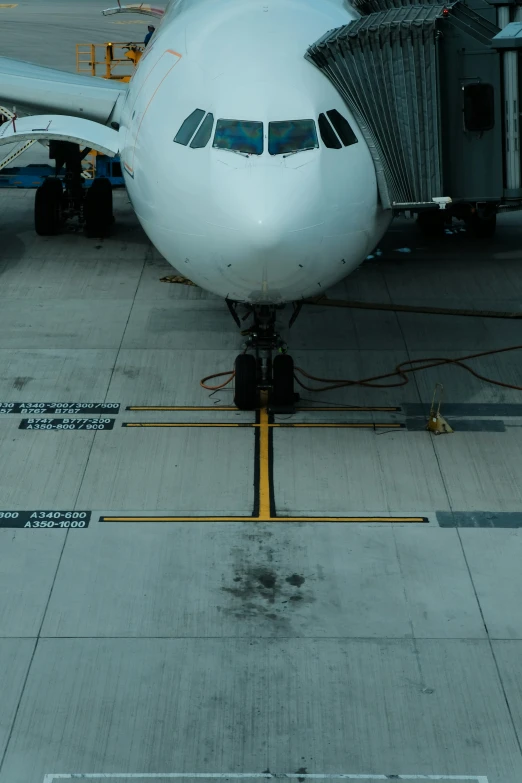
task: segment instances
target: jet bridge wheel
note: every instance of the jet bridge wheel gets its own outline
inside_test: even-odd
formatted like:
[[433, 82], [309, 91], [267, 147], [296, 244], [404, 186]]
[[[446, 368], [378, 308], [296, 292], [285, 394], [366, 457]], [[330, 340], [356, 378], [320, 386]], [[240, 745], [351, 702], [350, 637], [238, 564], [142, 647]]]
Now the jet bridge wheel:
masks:
[[488, 239], [493, 237], [496, 231], [497, 216], [495, 212], [485, 215], [481, 215], [477, 212], [473, 212], [466, 220], [466, 225], [469, 232], [473, 238], [482, 239]]
[[430, 210], [419, 212], [417, 219], [418, 226], [423, 235], [428, 238], [435, 238], [443, 235], [446, 221], [446, 216], [443, 210], [438, 209], [436, 210]]
[[94, 180], [86, 193], [84, 207], [85, 226], [88, 237], [98, 237], [108, 235], [113, 221], [113, 200], [112, 187], [109, 179], [100, 177]]
[[36, 189], [34, 212], [34, 220], [36, 233], [41, 236], [50, 236], [57, 235], [62, 227], [63, 217], [62, 213], [63, 205], [63, 186], [61, 180], [56, 178], [48, 178]]
[[235, 365], [235, 385], [234, 404], [241, 410], [252, 410], [258, 408], [257, 369], [257, 363], [255, 357], [250, 354], [241, 354], [236, 358]]

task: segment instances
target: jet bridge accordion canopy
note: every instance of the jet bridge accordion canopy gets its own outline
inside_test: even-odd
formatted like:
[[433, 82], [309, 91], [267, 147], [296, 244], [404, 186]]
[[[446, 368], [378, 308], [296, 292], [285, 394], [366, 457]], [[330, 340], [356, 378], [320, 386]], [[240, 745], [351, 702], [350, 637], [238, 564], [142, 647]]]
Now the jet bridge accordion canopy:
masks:
[[[488, 173], [486, 183], [473, 170], [472, 161], [478, 150], [494, 157], [492, 149], [499, 144], [486, 134], [470, 134], [463, 142], [462, 99], [461, 94], [471, 62], [476, 67], [478, 53], [484, 53], [487, 61], [487, 80], [499, 87], [498, 57], [491, 62], [489, 43], [499, 29], [460, 2], [445, 5], [431, 2], [402, 4], [403, 0], [357, 0], [361, 10], [383, 8], [328, 33], [311, 46], [306, 55], [332, 82], [350, 107], [367, 142], [374, 161], [381, 201], [384, 208], [397, 210], [400, 206], [433, 204], [433, 197], [474, 198], [502, 188], [502, 160], [498, 161], [499, 178], [492, 182]], [[501, 132], [500, 111], [500, 89], [496, 90], [498, 117], [496, 133]]]

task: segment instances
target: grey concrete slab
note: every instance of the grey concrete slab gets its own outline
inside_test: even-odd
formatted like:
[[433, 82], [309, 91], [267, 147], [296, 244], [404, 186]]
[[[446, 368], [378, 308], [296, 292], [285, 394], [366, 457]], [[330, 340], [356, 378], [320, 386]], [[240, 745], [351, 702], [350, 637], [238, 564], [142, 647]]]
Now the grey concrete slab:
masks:
[[410, 642], [307, 640], [298, 645], [291, 640], [254, 641], [247, 640], [77, 640], [43, 640], [39, 643], [20, 707], [19, 714], [0, 775], [1, 783], [23, 783], [27, 780], [40, 780], [51, 771], [120, 773], [132, 770], [147, 772], [191, 770], [195, 772], [306, 769], [311, 772], [394, 774], [487, 775], [489, 783], [512, 783], [522, 772], [522, 761], [489, 646], [480, 642]]
[[[497, 319], [453, 317], [438, 315], [398, 313], [398, 317], [409, 351], [422, 352], [425, 357], [440, 356], [440, 351], [459, 351], [463, 355], [522, 344], [522, 320], [503, 320]], [[469, 298], [461, 301], [459, 306], [465, 309], [492, 310], [499, 310], [503, 312], [519, 312], [519, 300], [509, 299], [497, 299], [479, 300]], [[423, 302], [431, 307], [440, 306], [441, 300], [430, 299]], [[415, 304], [411, 301], [407, 304]]]
[[0, 693], [2, 694], [1, 705], [0, 734], [0, 758], [2, 757], [8, 742], [14, 719], [35, 645], [34, 639], [0, 639]]
[[[100, 402], [105, 400], [117, 353], [116, 350], [52, 350], [26, 350], [14, 349], [8, 350], [0, 348], [0, 401], [20, 401], [41, 402], [45, 401], [70, 402], [75, 401]], [[109, 402], [119, 402], [110, 398]], [[3, 338], [0, 334], [0, 346]]]
[[169, 302], [141, 300], [135, 302], [126, 330], [122, 348], [127, 349], [157, 349], [161, 348], [195, 350], [200, 349], [222, 349], [227, 348], [234, 352], [233, 356], [240, 352], [243, 341], [224, 301], [202, 300], [178, 300], [175, 309]]
[[397, 547], [397, 553], [413, 635], [418, 638], [485, 638], [486, 631], [462, 549], [460, 540], [455, 530], [439, 530], [435, 528], [416, 528], [408, 529], [397, 527], [393, 532]]
[[131, 27], [116, 25], [114, 17], [103, 17], [100, 11], [108, 6], [101, 0], [90, 0], [89, 6], [75, 6], [73, 14], [66, 0], [54, 0], [38, 6], [28, 0], [23, 0], [16, 4], [15, 8], [1, 11], [2, 28], [5, 32], [5, 43], [2, 50], [6, 56], [25, 60], [72, 72], [76, 72], [75, 45], [82, 42], [93, 43], [109, 41], [128, 40], [130, 30], [133, 39], [144, 40], [148, 18], [142, 16], [141, 25]]
[[220, 298], [196, 286], [175, 283], [161, 282], [161, 278], [178, 275], [183, 276], [183, 270], [179, 271], [173, 267], [162, 257], [156, 251], [153, 257], [149, 258], [144, 267], [136, 297], [137, 301], [145, 300], [164, 301], [171, 302], [174, 307], [177, 300], [210, 300], [221, 302]]
[[39, 642], [20, 708], [16, 724], [0, 775], [0, 783], [42, 783], [44, 774], [51, 772], [155, 772], [187, 770], [201, 772], [210, 770], [241, 771], [266, 769], [268, 762], [268, 684], [270, 676], [265, 645], [254, 640], [217, 640], [203, 644], [198, 640], [47, 640]]
[[327, 514], [348, 515], [356, 511], [377, 512], [418, 513], [417, 509], [431, 508], [441, 510], [449, 509], [446, 491], [429, 437], [426, 433], [410, 433], [404, 430], [380, 432], [347, 429], [341, 430], [330, 429], [320, 430], [299, 429], [295, 430], [278, 430], [274, 435], [274, 482], [277, 513], [304, 514], [320, 508]]
[[[422, 401], [431, 402], [436, 382], [444, 385], [444, 399], [449, 403], [520, 403], [522, 399], [522, 391], [489, 384], [476, 378], [469, 372], [455, 365], [443, 365], [416, 373], [415, 377]], [[522, 352], [515, 351], [501, 353], [464, 362], [480, 375], [511, 385], [522, 387]], [[444, 356], [451, 359], [456, 359], [462, 356], [462, 351], [452, 351], [444, 350]], [[415, 359], [423, 358], [424, 352], [412, 351], [410, 356]], [[505, 345], [516, 343], [514, 338]], [[444, 414], [445, 406], [443, 401], [442, 411]]]
[[477, 432], [456, 433], [444, 437], [431, 436], [440, 469], [452, 508], [459, 511], [519, 511], [522, 500], [522, 487], [520, 483], [520, 429], [510, 428], [503, 433], [483, 433]]
[[[106, 259], [98, 256], [95, 248], [90, 249], [91, 256], [86, 256], [85, 248], [72, 250], [61, 244], [61, 248], [45, 259], [41, 255], [33, 258], [24, 257], [23, 262], [5, 264], [0, 270], [0, 302], [9, 299], [72, 299], [77, 300], [88, 299], [105, 300], [132, 299], [136, 291], [142, 268], [142, 263], [129, 262], [125, 257]], [[34, 247], [30, 252], [37, 252]]]
[[0, 637], [36, 637], [39, 632], [62, 550], [66, 531], [52, 530], [28, 530], [0, 529], [0, 550], [2, 554], [0, 558]]
[[281, 640], [270, 645], [270, 705], [274, 718], [269, 724], [271, 770], [299, 765], [310, 771], [368, 773], [391, 775], [408, 774], [485, 775], [490, 783], [511, 783], [522, 775], [522, 759], [488, 642], [435, 641], [331, 641], [308, 640], [297, 646], [292, 640]]
[[[19, 417], [5, 415], [0, 420], [0, 493], [2, 510], [54, 509], [61, 510], [72, 510], [76, 501], [95, 434], [84, 431], [46, 431], [18, 430]], [[106, 437], [112, 433], [108, 431], [96, 434]]]
[[104, 508], [106, 512], [123, 508], [133, 508], [137, 511], [153, 511], [158, 508], [170, 508], [170, 514], [251, 515], [254, 501], [254, 430], [244, 428], [130, 429], [117, 426], [112, 432], [97, 433], [108, 437], [95, 439], [78, 500], [81, 507]]
[[[345, 379], [357, 381], [385, 375], [395, 372], [397, 366], [408, 360], [409, 356], [405, 350], [370, 350], [366, 351], [350, 350], [343, 351], [337, 350], [309, 351], [305, 347], [295, 351], [292, 346], [291, 352], [296, 366], [301, 368], [311, 375], [322, 378], [337, 380]], [[419, 397], [415, 381], [413, 377], [407, 385], [393, 387], [385, 385], [399, 383], [401, 378], [393, 377], [374, 382], [383, 386], [370, 387], [354, 385], [326, 392], [321, 392], [320, 387], [328, 384], [311, 381], [299, 375], [299, 379], [308, 386], [320, 389], [316, 393], [297, 387], [304, 403], [311, 406], [317, 406], [323, 403], [368, 406], [389, 406], [398, 407], [404, 402], [419, 402]], [[306, 310], [302, 317], [306, 319]]]
[[489, 634], [493, 639], [522, 639], [522, 612], [518, 598], [522, 589], [522, 576], [520, 566], [520, 560], [522, 553], [522, 529], [487, 530], [460, 529], [459, 532], [475, 589]]
[[401, 351], [405, 349], [405, 343], [395, 313], [382, 311], [369, 311], [311, 305], [305, 308], [286, 337], [293, 350], [348, 350], [352, 349], [363, 350], [392, 350]]
[[22, 349], [48, 348], [61, 349], [99, 349], [119, 347], [132, 303], [127, 300], [112, 300], [100, 301], [89, 299], [45, 300], [34, 302], [23, 300], [8, 299], [4, 301], [0, 310], [0, 324], [1, 344], [3, 348]]
[[521, 669], [522, 661], [522, 646], [520, 641], [494, 641], [492, 645], [506, 697], [513, 719], [519, 742], [522, 742], [522, 673]]
[[[208, 375], [233, 369], [236, 353], [232, 350], [211, 350], [157, 349], [124, 349], [120, 351], [111, 380], [109, 394], [111, 398], [121, 402], [122, 406], [133, 405], [144, 405], [233, 406], [233, 382], [223, 389], [214, 394], [200, 386], [200, 380]], [[138, 413], [132, 415], [137, 421], [145, 415], [150, 420], [162, 415], [155, 412], [146, 414]], [[179, 413], [166, 413], [169, 420], [177, 419]], [[243, 413], [240, 419], [252, 420], [253, 414]], [[212, 413], [216, 421], [225, 414]], [[227, 377], [215, 379], [215, 384], [223, 382]]]
[[103, 523], [68, 538], [42, 631], [43, 636], [86, 636], [265, 637], [278, 636], [311, 637], [438, 637], [483, 638], [485, 631], [456, 531], [398, 530], [328, 524], [277, 525], [256, 523], [160, 524]]

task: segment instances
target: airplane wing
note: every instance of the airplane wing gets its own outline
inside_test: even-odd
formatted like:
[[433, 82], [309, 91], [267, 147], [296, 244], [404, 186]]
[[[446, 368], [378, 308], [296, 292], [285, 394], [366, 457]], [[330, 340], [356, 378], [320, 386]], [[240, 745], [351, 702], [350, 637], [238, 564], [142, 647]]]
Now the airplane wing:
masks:
[[119, 134], [113, 129], [92, 121], [69, 116], [57, 115], [35, 115], [11, 120], [0, 126], [0, 145], [36, 140], [57, 140], [68, 141], [91, 147], [111, 157], [115, 156], [119, 151]]
[[128, 13], [139, 14], [161, 18], [164, 14], [164, 9], [157, 7], [153, 7], [148, 4], [142, 3], [136, 3], [123, 6], [119, 5], [116, 7], [110, 8], [102, 11], [102, 15], [110, 15], [122, 13]]
[[66, 114], [105, 124], [112, 120], [118, 120], [119, 107], [123, 101], [127, 90], [126, 84], [86, 75], [74, 74], [13, 59], [0, 56], [0, 104], [26, 109], [30, 112], [39, 111], [49, 112], [53, 114]]

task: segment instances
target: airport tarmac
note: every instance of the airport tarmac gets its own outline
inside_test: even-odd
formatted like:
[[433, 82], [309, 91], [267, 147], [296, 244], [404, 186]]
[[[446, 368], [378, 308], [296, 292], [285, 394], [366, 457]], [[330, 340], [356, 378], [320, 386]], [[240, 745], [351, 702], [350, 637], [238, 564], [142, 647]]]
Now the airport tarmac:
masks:
[[[319, 394], [302, 390], [301, 409], [292, 418], [234, 411], [232, 388], [210, 394], [198, 384], [203, 376], [231, 368], [242, 341], [223, 301], [197, 288], [160, 281], [175, 272], [148, 243], [122, 190], [115, 193], [115, 231], [109, 239], [91, 240], [71, 228], [61, 237], [39, 238], [33, 230], [33, 190], [0, 190], [0, 783], [54, 783], [81, 778], [95, 783], [234, 779], [248, 783], [288, 774], [293, 780], [411, 780], [517, 783], [522, 779], [522, 447], [522, 391], [487, 384], [454, 365], [414, 374], [406, 386], [380, 389], [353, 387]], [[395, 223], [375, 256], [327, 294], [331, 299], [522, 313], [522, 215], [502, 215], [495, 240], [475, 243], [460, 231], [429, 243], [406, 220]], [[391, 372], [399, 363], [426, 357], [452, 357], [522, 344], [522, 320], [307, 306], [290, 331], [285, 310], [280, 322], [297, 365], [316, 376], [362, 378]], [[19, 56], [25, 28], [31, 42], [46, 17], [40, 6], [22, 3], [0, 11], [0, 24], [12, 12], [6, 55]], [[103, 35], [108, 25], [83, 8], [75, 22], [57, 12], [71, 4], [51, 2], [47, 35], [73, 42], [79, 29]], [[484, 356], [469, 363], [480, 374], [522, 387], [522, 355], [515, 351]], [[424, 429], [436, 382], [445, 385], [441, 411], [456, 432], [435, 437]], [[33, 60], [64, 68], [65, 54], [39, 42]]]

